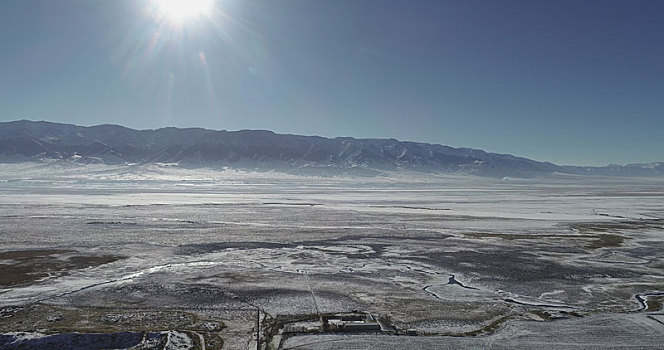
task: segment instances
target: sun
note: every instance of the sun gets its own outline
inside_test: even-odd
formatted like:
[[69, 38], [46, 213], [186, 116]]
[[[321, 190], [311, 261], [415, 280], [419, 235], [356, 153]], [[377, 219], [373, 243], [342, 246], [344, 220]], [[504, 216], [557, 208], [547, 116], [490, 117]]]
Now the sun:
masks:
[[181, 24], [188, 21], [204, 16], [210, 16], [213, 10], [214, 0], [153, 0], [154, 4], [159, 15], [165, 19], [177, 24]]

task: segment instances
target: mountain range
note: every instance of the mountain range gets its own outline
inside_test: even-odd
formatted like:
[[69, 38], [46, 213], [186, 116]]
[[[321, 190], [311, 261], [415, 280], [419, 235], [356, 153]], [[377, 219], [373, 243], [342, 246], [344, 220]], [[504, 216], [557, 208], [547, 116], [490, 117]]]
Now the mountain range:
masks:
[[496, 177], [530, 177], [556, 173], [583, 175], [648, 176], [664, 176], [664, 163], [634, 164], [599, 167], [562, 166], [506, 154], [491, 153], [476, 149], [448, 147], [444, 145], [384, 139], [358, 139], [350, 137], [331, 138], [283, 134], [262, 130], [219, 131], [199, 128], [178, 128], [170, 127], [153, 130], [136, 130], [116, 125], [81, 126], [40, 121], [21, 121], [0, 122], [0, 162], [14, 162], [57, 160], [84, 163], [129, 164], [144, 163], [174, 163], [184, 167], [228, 167], [284, 171], [315, 174], [338, 173], [370, 174], [388, 170], [408, 170], [426, 172], [457, 173]]

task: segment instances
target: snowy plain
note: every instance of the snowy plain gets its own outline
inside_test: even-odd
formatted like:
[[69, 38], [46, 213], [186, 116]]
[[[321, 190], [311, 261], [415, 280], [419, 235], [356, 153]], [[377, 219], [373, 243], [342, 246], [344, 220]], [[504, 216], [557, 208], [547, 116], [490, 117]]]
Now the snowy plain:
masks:
[[[0, 286], [0, 331], [56, 334], [72, 330], [83, 332], [184, 332], [181, 348], [255, 348], [255, 313], [262, 315], [262, 348], [350, 348], [383, 343], [399, 348], [530, 348], [534, 346], [552, 348], [622, 347], [630, 344], [643, 348], [658, 348], [664, 331], [662, 304], [664, 297], [664, 179], [554, 175], [546, 178], [502, 179], [396, 171], [374, 176], [303, 176], [267, 171], [187, 169], [170, 164], [130, 165], [82, 165], [56, 161], [0, 165], [0, 252], [0, 264], [15, 275]], [[285, 324], [316, 319], [317, 314], [354, 311], [372, 312], [395, 329], [389, 334], [334, 335], [326, 334], [280, 334]], [[142, 320], [147, 312], [157, 320], [150, 328]], [[417, 338], [400, 335], [411, 328], [419, 334]], [[579, 341], [560, 338], [562, 332]]]

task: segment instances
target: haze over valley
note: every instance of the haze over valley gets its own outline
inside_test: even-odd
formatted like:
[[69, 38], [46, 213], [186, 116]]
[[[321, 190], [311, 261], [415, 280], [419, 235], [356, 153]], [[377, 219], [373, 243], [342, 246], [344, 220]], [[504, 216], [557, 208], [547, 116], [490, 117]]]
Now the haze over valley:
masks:
[[276, 134], [266, 131], [217, 132], [203, 129], [138, 131], [116, 126], [88, 127], [26, 121], [2, 124], [0, 153], [5, 157], [0, 167], [0, 263], [4, 272], [0, 278], [0, 347], [38, 349], [48, 345], [61, 348], [208, 349], [323, 349], [377, 346], [387, 349], [490, 348], [658, 348], [664, 325], [664, 240], [664, 178], [649, 172], [647, 177], [579, 175], [565, 167], [481, 151], [391, 140], [330, 139]]
[[0, 3], [0, 350], [101, 350], [506, 349], [663, 349], [664, 329], [664, 68], [664, 1], [658, 0], [317, 0], [19, 0]]
[[0, 157], [6, 162], [40, 161], [57, 160], [81, 163], [128, 164], [170, 163], [188, 167], [206, 167], [221, 168], [225, 166], [248, 169], [277, 170], [323, 175], [338, 173], [379, 174], [383, 170], [410, 170], [422, 172], [453, 173], [497, 177], [511, 176], [520, 177], [544, 176], [556, 173], [588, 175], [646, 176], [664, 176], [664, 166], [662, 162], [644, 164], [612, 165], [601, 167], [562, 166], [506, 154], [488, 153], [482, 150], [467, 148], [454, 148], [442, 145], [387, 139], [357, 139], [349, 137], [326, 138], [322, 137], [278, 134], [265, 130], [218, 131], [199, 128], [181, 129], [171, 127], [154, 130], [135, 130], [117, 125], [102, 125], [87, 127], [63, 124], [22, 120], [0, 124]]

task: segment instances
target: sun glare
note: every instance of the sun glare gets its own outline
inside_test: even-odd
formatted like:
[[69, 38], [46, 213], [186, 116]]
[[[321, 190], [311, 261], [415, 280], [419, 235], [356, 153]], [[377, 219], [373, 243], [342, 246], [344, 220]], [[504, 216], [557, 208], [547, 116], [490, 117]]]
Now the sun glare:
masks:
[[211, 15], [214, 3], [214, 0], [155, 0], [154, 2], [160, 15], [170, 21], [177, 23], [182, 23], [198, 17]]

